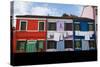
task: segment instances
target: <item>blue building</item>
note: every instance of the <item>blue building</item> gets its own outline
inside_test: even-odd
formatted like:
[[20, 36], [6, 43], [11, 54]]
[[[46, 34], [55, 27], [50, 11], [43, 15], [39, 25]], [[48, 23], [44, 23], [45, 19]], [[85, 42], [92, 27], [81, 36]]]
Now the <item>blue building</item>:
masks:
[[96, 49], [96, 40], [95, 33], [96, 35], [95, 30], [95, 24], [94, 20], [86, 18], [74, 18], [73, 22], [74, 30], [73, 29], [74, 37], [74, 46], [75, 50], [92, 50]]

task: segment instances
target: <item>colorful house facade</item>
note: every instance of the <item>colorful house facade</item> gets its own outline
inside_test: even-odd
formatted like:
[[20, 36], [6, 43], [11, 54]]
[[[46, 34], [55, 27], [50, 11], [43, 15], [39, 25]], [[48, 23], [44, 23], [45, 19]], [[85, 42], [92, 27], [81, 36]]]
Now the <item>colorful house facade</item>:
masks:
[[31, 52], [50, 52], [54, 51], [52, 52], [61, 51], [67, 51], [84, 50], [91, 50], [96, 49], [96, 44], [95, 40], [96, 40], [94, 29], [95, 31], [95, 27], [94, 23], [95, 24], [94, 20], [86, 18], [82, 18], [78, 17], [76, 18], [71, 16], [63, 17], [47, 16], [41, 16], [25, 15], [19, 15], [15, 17], [17, 18], [16, 21], [16, 26], [14, 31], [13, 32], [13, 51], [14, 53], [19, 52], [17, 53], [22, 52], [26, 52], [24, 53]]
[[94, 20], [90, 19], [82, 18], [77, 18], [73, 20], [74, 22], [73, 21], [74, 25], [74, 40], [75, 50], [91, 50], [96, 49], [96, 40], [95, 33], [96, 35], [95, 30], [95, 24]]
[[63, 19], [60, 18], [56, 19], [58, 18], [53, 19], [53, 18], [49, 19], [48, 18], [48, 23], [47, 38], [47, 51], [69, 51], [67, 50], [72, 51], [73, 51], [73, 22], [72, 18], [61, 18]]
[[13, 39], [14, 42], [13, 47], [13, 51], [16, 52], [42, 52], [46, 50], [45, 46], [46, 48], [46, 33], [47, 35], [46, 22], [47, 22], [45, 18], [41, 18], [43, 19], [36, 17], [33, 18], [29, 17], [30, 18], [22, 16], [21, 18], [21, 16], [17, 16], [16, 23], [16, 29], [14, 33], [14, 39], [13, 37], [14, 41]]

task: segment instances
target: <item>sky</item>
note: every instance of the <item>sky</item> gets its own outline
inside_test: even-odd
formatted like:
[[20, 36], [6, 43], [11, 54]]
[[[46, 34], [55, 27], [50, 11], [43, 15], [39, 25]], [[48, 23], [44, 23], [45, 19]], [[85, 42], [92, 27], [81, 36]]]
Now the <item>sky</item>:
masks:
[[14, 13], [15, 17], [17, 15], [41, 15], [48, 16], [46, 15], [53, 16], [62, 16], [64, 12], [65, 13], [70, 15], [71, 14], [78, 16], [80, 16], [82, 12], [83, 8], [83, 6], [82, 5], [78, 5], [64, 4], [49, 3], [38, 2], [34, 2], [20, 1], [14, 1]]

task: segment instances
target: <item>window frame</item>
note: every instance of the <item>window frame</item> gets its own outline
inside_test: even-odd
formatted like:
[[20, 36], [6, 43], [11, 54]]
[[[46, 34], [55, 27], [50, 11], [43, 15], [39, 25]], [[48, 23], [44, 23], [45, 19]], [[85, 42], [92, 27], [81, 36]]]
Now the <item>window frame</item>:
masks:
[[[64, 31], [72, 31], [73, 29], [73, 23], [64, 23]], [[71, 24], [72, 26], [71, 30], [67, 30], [69, 29], [65, 30], [65, 25], [67, 24]]]
[[[48, 22], [47, 25], [47, 30], [50, 31], [56, 31], [57, 29], [57, 24], [56, 22]], [[55, 23], [56, 27], [55, 26], [56, 29], [54, 30], [49, 29], [49, 23]]]
[[[96, 41], [94, 40], [89, 40], [89, 49], [91, 50], [92, 49], [96, 49]], [[90, 41], [94, 41], [95, 45], [95, 47], [91, 48], [90, 45]]]
[[37, 45], [38, 43], [37, 49], [39, 49], [39, 42], [42, 41], [43, 43], [43, 49], [44, 51], [44, 46], [45, 40], [37, 40]]
[[[52, 40], [48, 40], [47, 43], [47, 50], [50, 49], [57, 49], [57, 42]], [[48, 48], [48, 41], [51, 41], [56, 43], [55, 46], [55, 48]], [[49, 45], [51, 45], [50, 43]]]
[[[74, 25], [74, 30], [77, 31], [81, 31], [80, 22], [75, 22]], [[79, 24], [79, 30], [76, 30], [75, 28], [77, 23], [78, 26]]]
[[[38, 21], [38, 27], [38, 31], [45, 31], [45, 21]], [[39, 30], [40, 29], [39, 25], [40, 23], [44, 23], [44, 30]]]
[[[21, 31], [27, 31], [28, 23], [28, 21], [26, 20], [20, 20], [20, 24], [19, 29]], [[21, 24], [22, 22], [26, 22], [26, 29], [25, 30], [21, 30]]]
[[66, 48], [65, 46], [65, 44], [66, 46], [65, 41], [72, 41], [72, 47], [70, 47], [72, 50], [73, 48], [73, 40], [64, 40], [64, 49], [70, 49], [69, 48], [69, 47]]
[[27, 40], [16, 40], [16, 52], [20, 52], [20, 50], [17, 50], [17, 42], [20, 41], [24, 41], [25, 42], [24, 47], [24, 52], [26, 52], [26, 48]]
[[[95, 30], [94, 26], [95, 27], [93, 23], [88, 23], [88, 31], [94, 31]], [[89, 30], [89, 25], [92, 25], [93, 29], [94, 30]]]
[[[74, 49], [77, 50], [81, 50], [82, 48], [82, 41], [80, 39], [76, 39], [74, 42]], [[80, 43], [80, 48], [76, 48], [76, 41], [79, 41]]]

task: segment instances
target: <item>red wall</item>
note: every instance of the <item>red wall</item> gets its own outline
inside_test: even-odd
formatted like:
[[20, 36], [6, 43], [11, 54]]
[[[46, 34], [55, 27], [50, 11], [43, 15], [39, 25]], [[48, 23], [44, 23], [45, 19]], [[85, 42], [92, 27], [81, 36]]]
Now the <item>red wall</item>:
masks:
[[[41, 32], [38, 31], [38, 20], [21, 19], [21, 20], [27, 20], [28, 21], [27, 24], [29, 25], [27, 26], [27, 31], [20, 31], [19, 27], [20, 27], [20, 19], [18, 19], [16, 20], [16, 31], [13, 33], [13, 52], [16, 52], [16, 40], [18, 40], [18, 39], [26, 39], [26, 40], [30, 40], [30, 39], [37, 40], [37, 39], [43, 39], [46, 40], [46, 35], [47, 35], [47, 29], [46, 29], [46, 26], [45, 27], [46, 30]], [[46, 20], [42, 20], [45, 21], [45, 23], [46, 23]], [[44, 44], [44, 47], [46, 44]], [[31, 31], [29, 31], [30, 29]], [[45, 24], [46, 25], [46, 24]]]
[[36, 39], [34, 40], [41, 39], [46, 39], [46, 32], [16, 32], [16, 39]]

